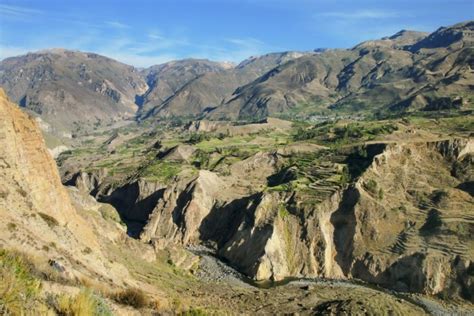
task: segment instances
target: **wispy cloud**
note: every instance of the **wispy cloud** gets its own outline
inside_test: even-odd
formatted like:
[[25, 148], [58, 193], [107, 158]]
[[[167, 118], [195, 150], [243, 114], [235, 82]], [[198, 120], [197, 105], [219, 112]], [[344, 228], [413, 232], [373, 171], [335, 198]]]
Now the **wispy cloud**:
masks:
[[223, 61], [239, 62], [252, 56], [262, 55], [263, 53], [272, 49], [267, 44], [260, 40], [255, 38], [249, 37], [244, 38], [227, 38], [223, 40], [224, 44], [221, 43], [215, 46], [205, 46], [206, 50], [204, 54], [209, 58], [214, 60]]
[[40, 10], [19, 6], [0, 4], [0, 17], [7, 18], [11, 18], [24, 20], [32, 16], [37, 15], [43, 14], [44, 12]]
[[401, 16], [400, 12], [381, 10], [373, 10], [367, 9], [369, 10], [359, 10], [351, 12], [340, 11], [334, 12], [324, 12], [317, 15], [319, 16], [344, 19], [379, 19], [396, 18]]
[[166, 39], [163, 36], [156, 33], [150, 33], [147, 35], [149, 39], [156, 40], [161, 40]]
[[179, 59], [179, 57], [175, 55], [171, 54], [160, 54], [149, 56], [135, 54], [131, 53], [123, 52], [112, 51], [104, 50], [106, 51], [99, 50], [97, 53], [119, 61], [123, 63], [137, 67], [143, 67], [143, 68], [163, 63], [174, 60]]
[[105, 24], [106, 26], [118, 29], [127, 29], [132, 28], [128, 25], [120, 22], [114, 21], [106, 21]]
[[23, 55], [31, 51], [38, 50], [35, 48], [31, 48], [19, 47], [7, 45], [0, 45], [0, 60], [13, 56]]

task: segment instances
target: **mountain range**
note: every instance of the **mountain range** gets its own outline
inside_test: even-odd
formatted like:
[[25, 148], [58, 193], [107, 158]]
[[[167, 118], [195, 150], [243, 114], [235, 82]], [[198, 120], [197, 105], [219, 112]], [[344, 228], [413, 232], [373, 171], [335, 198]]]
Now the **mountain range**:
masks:
[[139, 69], [93, 53], [51, 49], [2, 60], [0, 69], [0, 315], [258, 315], [262, 314], [329, 315], [472, 315], [474, 310], [474, 67], [473, 22], [465, 22], [430, 33], [403, 30], [390, 37], [364, 42], [350, 49], [317, 49], [306, 52], [283, 52], [251, 57], [238, 64], [190, 58]]
[[430, 34], [403, 30], [392, 36], [362, 43], [351, 49], [327, 49], [310, 52], [293, 52], [273, 53], [248, 59], [237, 65], [196, 59], [174, 61], [140, 70], [97, 54], [59, 49], [53, 49], [5, 59], [0, 64], [0, 84], [12, 100], [41, 118], [50, 129], [60, 134], [95, 127], [128, 119], [151, 122], [176, 117], [189, 119], [232, 120], [250, 121], [263, 119], [269, 116], [305, 118], [318, 114], [355, 113], [366, 115], [386, 115], [421, 110], [425, 111], [455, 108], [472, 108], [474, 53], [474, 21], [470, 21], [447, 27], [443, 27]]

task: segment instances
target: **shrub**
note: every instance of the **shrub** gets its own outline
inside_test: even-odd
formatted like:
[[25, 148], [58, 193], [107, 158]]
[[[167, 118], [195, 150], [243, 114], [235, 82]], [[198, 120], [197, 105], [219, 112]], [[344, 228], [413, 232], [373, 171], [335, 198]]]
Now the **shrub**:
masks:
[[40, 212], [38, 212], [39, 216], [45, 221], [50, 228], [52, 228], [59, 225], [59, 222], [53, 217], [44, 213]]
[[85, 289], [80, 291], [77, 295], [73, 296], [61, 295], [54, 300], [52, 304], [56, 310], [60, 315], [74, 316], [91, 315], [102, 315], [106, 316], [113, 315], [109, 308], [102, 298], [96, 295], [90, 290]]
[[144, 292], [141, 290], [137, 288], [128, 288], [124, 290], [114, 294], [113, 298], [117, 303], [125, 305], [128, 305], [138, 309], [141, 308], [146, 307], [148, 304], [148, 300]]
[[421, 228], [420, 229], [421, 234], [424, 235], [428, 235], [437, 233], [442, 226], [443, 222], [442, 221], [441, 212], [436, 209], [431, 209], [428, 213], [425, 222]]
[[371, 179], [363, 183], [364, 189], [369, 192], [373, 194], [376, 194], [377, 192], [377, 182], [375, 180]]
[[318, 131], [317, 131], [313, 129], [307, 129], [300, 127], [299, 127], [293, 136], [293, 140], [298, 141], [307, 140], [315, 138], [317, 135], [318, 137]]
[[192, 308], [190, 309], [185, 311], [179, 314], [179, 315], [184, 316], [203, 316], [208, 315], [204, 310], [197, 308]]
[[110, 205], [106, 204], [104, 204], [100, 206], [99, 211], [100, 212], [103, 219], [113, 221], [118, 223], [123, 224], [119, 214], [118, 214], [117, 210]]
[[278, 213], [281, 218], [284, 219], [290, 215], [289, 211], [286, 209], [285, 205], [281, 204], [280, 203]]
[[191, 133], [191, 134], [188, 139], [188, 140], [185, 141], [185, 143], [190, 144], [196, 144], [206, 140], [210, 140], [211, 136], [207, 134], [201, 133]]
[[9, 231], [15, 231], [17, 227], [18, 226], [14, 223], [11, 222], [7, 224], [7, 227]]
[[38, 306], [37, 298], [39, 294], [41, 283], [39, 279], [35, 278], [32, 272], [32, 265], [28, 258], [20, 254], [0, 249], [0, 314], [4, 314], [23, 315], [27, 311], [35, 310]]
[[378, 192], [378, 199], [381, 200], [383, 199], [384, 195], [382, 188], [380, 188]]

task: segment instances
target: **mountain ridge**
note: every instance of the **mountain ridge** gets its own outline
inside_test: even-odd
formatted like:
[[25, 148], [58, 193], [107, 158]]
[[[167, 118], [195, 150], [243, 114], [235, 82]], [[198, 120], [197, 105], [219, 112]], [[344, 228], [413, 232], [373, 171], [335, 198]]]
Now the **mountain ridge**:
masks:
[[[271, 53], [249, 58], [235, 65], [202, 59], [189, 58], [156, 65], [140, 70], [97, 54], [56, 48], [16, 57], [9, 57], [0, 62], [0, 83], [14, 101], [39, 116], [46, 123], [69, 134], [82, 128], [88, 129], [126, 119], [157, 121], [174, 117], [190, 119], [259, 120], [269, 115], [296, 116], [307, 117], [316, 113], [359, 112], [386, 114], [424, 109], [459, 107], [457, 99], [469, 108], [472, 103], [467, 96], [471, 81], [473, 29], [474, 22], [468, 21], [448, 27], [442, 27], [430, 34], [422, 32], [403, 30], [381, 39], [363, 42], [350, 49], [331, 49], [315, 52], [293, 52]], [[436, 74], [440, 69], [451, 70], [450, 79], [439, 80]]]

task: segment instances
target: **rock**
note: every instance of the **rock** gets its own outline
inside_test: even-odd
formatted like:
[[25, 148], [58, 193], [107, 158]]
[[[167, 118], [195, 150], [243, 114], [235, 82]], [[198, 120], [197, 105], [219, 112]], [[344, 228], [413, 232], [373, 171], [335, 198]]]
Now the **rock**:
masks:
[[[467, 236], [455, 232], [457, 225], [467, 225], [472, 214], [472, 196], [456, 187], [463, 181], [473, 181], [471, 176], [457, 178], [452, 175], [452, 166], [472, 156], [472, 142], [464, 140], [445, 140], [447, 141], [374, 145], [366, 150], [374, 153], [369, 156], [366, 168], [355, 183], [347, 187], [341, 187], [324, 195], [318, 203], [304, 204], [304, 196], [297, 192], [262, 192], [239, 198], [229, 195], [225, 184], [215, 173], [201, 170], [198, 176], [190, 181], [183, 178], [167, 189], [153, 212], [141, 238], [161, 247], [171, 244], [192, 245], [210, 243], [218, 255], [245, 274], [257, 280], [282, 280], [288, 277], [322, 277], [334, 279], [347, 279], [356, 278], [394, 289], [434, 294], [450, 291], [451, 295], [465, 296], [460, 289], [473, 285], [469, 278], [459, 283], [473, 260], [473, 253], [469, 249]], [[261, 175], [274, 173], [278, 165], [278, 154], [260, 153], [232, 166], [234, 172], [243, 176], [257, 170]], [[429, 209], [424, 208], [428, 202], [440, 209], [436, 226], [430, 225]], [[412, 180], [415, 176], [423, 186], [414, 188]], [[435, 240], [432, 230], [437, 229]], [[317, 191], [325, 188], [313, 187]]]

